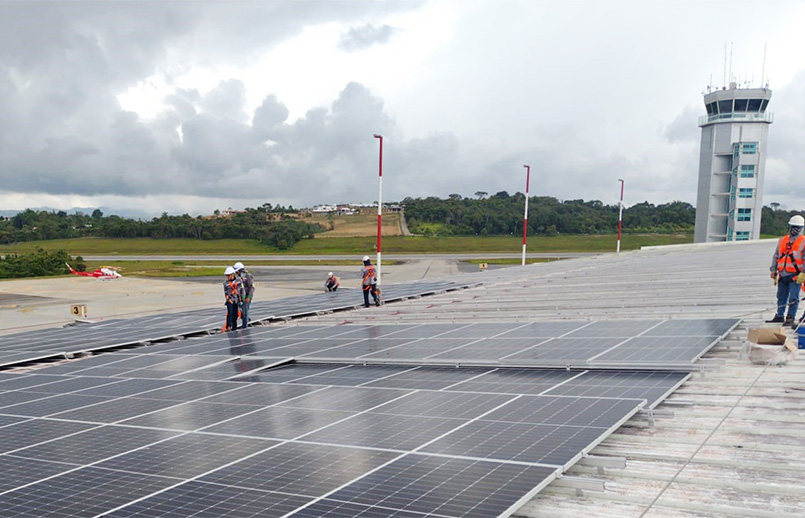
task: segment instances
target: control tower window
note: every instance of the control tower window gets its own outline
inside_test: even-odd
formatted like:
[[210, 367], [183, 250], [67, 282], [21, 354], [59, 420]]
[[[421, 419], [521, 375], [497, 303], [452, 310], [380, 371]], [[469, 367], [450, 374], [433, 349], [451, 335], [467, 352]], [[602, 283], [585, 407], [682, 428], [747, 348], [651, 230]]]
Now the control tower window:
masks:
[[728, 99], [730, 100], [724, 100], [718, 101], [718, 103], [719, 113], [723, 114], [732, 112], [732, 99]]
[[746, 112], [747, 110], [748, 100], [746, 99], [736, 99], [735, 102], [734, 111], [737, 112]]
[[761, 105], [760, 111], [764, 113], [768, 104], [768, 99], [763, 99]]
[[751, 112], [756, 112], [760, 111], [761, 101], [761, 99], [750, 99], [748, 103], [748, 111]]
[[717, 109], [715, 101], [706, 105], [707, 114], [710, 115], [714, 115], [717, 113]]

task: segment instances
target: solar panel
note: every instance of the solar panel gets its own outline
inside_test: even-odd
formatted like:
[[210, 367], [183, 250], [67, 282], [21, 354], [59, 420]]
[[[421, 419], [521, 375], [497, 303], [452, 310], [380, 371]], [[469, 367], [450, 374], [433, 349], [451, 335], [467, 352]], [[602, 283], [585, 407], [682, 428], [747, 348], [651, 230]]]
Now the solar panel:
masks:
[[626, 339], [618, 337], [619, 338], [557, 338], [548, 340], [528, 348], [522, 348], [519, 352], [515, 351], [502, 357], [512, 361], [525, 360], [531, 363], [565, 365], [569, 363], [580, 364], [622, 343]]
[[38, 419], [33, 419], [9, 425], [3, 428], [0, 434], [0, 453], [10, 453], [22, 448], [90, 429], [96, 426], [91, 424]]
[[12, 415], [34, 417], [45, 417], [62, 411], [86, 406], [102, 402], [109, 401], [109, 398], [98, 396], [83, 396], [75, 394], [69, 394], [65, 395], [51, 395], [45, 398], [9, 406], [2, 408], [3, 413]]
[[10, 455], [2, 455], [0, 458], [0, 492], [11, 490], [33, 483], [39, 480], [45, 479], [76, 468], [76, 466], [60, 463], [49, 462], [17, 457]]
[[620, 364], [656, 366], [680, 364], [686, 363], [691, 364], [718, 342], [718, 337], [710, 336], [701, 337], [695, 336], [687, 336], [683, 337], [636, 337], [625, 341], [615, 348], [593, 358], [591, 364]]
[[275, 441], [248, 438], [195, 434], [191, 433], [182, 435], [154, 444], [147, 448], [133, 451], [104, 461], [96, 466], [113, 470], [118, 469], [140, 474], [155, 475], [162, 477], [176, 477], [180, 479], [193, 478], [235, 461], [272, 447], [279, 443]]
[[67, 518], [89, 518], [97, 516], [122, 505], [175, 485], [178, 481], [174, 479], [144, 475], [122, 471], [106, 470], [93, 467], [87, 467], [62, 474], [0, 495], [0, 507], [3, 511], [4, 518], [40, 517]]
[[647, 408], [653, 408], [688, 378], [691, 374], [682, 372], [622, 371], [588, 371], [572, 379], [545, 392], [546, 395], [588, 396], [633, 399], [645, 399], [648, 403]]
[[423, 389], [438, 390], [447, 388], [458, 383], [466, 381], [491, 371], [493, 368], [474, 368], [468, 367], [459, 369], [454, 367], [435, 367], [427, 366], [411, 367], [393, 366], [384, 366], [390, 374], [386, 377], [367, 383], [365, 387], [380, 387], [410, 389]]
[[191, 431], [206, 427], [258, 409], [260, 407], [245, 405], [229, 405], [191, 401], [152, 412], [149, 414], [138, 417], [127, 419], [121, 422], [127, 425], [149, 427], [165, 429]]
[[357, 388], [345, 387], [333, 387], [326, 390], [313, 392], [283, 403], [279, 403], [280, 406], [289, 406], [297, 408], [304, 408], [330, 410], [338, 410], [358, 412], [367, 410], [409, 394], [409, 391], [392, 389]]
[[403, 416], [422, 416], [470, 419], [476, 418], [511, 401], [515, 396], [488, 394], [452, 392], [419, 391], [372, 409], [372, 413], [386, 413]]
[[273, 516], [282, 516], [293, 511], [308, 502], [308, 498], [281, 493], [260, 491], [191, 481], [103, 515], [110, 518], [119, 518], [147, 516], [154, 517], [187, 518], [204, 516], [226, 518], [245, 518]]
[[46, 461], [61, 462], [82, 465], [97, 462], [116, 455], [173, 437], [177, 433], [158, 430], [142, 430], [133, 428], [114, 426], [104, 426], [15, 451], [15, 456]]
[[314, 409], [289, 408], [275, 406], [258, 410], [202, 429], [206, 433], [212, 433], [270, 439], [294, 439], [334, 423], [353, 416], [354, 412]]
[[661, 323], [661, 320], [616, 320], [612, 321], [601, 321], [593, 322], [565, 335], [569, 338], [595, 338], [618, 337], [626, 338], [634, 336], [647, 331]]
[[351, 480], [366, 474], [399, 456], [397, 453], [329, 445], [293, 443], [285, 443], [201, 477], [199, 481], [252, 489], [272, 491], [316, 497], [320, 497], [340, 487]]
[[141, 416], [159, 410], [180, 404], [180, 402], [169, 400], [126, 398], [119, 398], [108, 402], [87, 406], [73, 410], [66, 410], [52, 415], [53, 418], [66, 419], [85, 422], [104, 423], [113, 423]]
[[[320, 517], [319, 511], [337, 507], [337, 502], [363, 505], [379, 510], [401, 511], [435, 516], [485, 518], [505, 515], [526, 496], [550, 482], [555, 476], [555, 468], [477, 460], [410, 454], [402, 457], [333, 493], [323, 501], [292, 515], [296, 517]], [[390, 513], [383, 516], [396, 516]]]
[[409, 451], [417, 448], [465, 424], [465, 420], [447, 418], [421, 417], [414, 419], [408, 416], [385, 414], [361, 413], [314, 433], [304, 436], [304, 440], [323, 443]]

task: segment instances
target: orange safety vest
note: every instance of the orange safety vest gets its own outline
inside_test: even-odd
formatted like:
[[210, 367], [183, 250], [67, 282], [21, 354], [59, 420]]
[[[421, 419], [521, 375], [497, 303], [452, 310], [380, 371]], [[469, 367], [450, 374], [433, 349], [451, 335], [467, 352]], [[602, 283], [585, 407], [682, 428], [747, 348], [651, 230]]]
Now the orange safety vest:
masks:
[[230, 286], [232, 292], [236, 298], [233, 301], [228, 295], [226, 298], [227, 302], [237, 303], [238, 302], [237, 298], [239, 291], [239, 287], [237, 282], [233, 280], [234, 281], [226, 281]]
[[374, 271], [374, 265], [367, 265], [366, 268], [367, 272], [362, 281], [365, 290], [372, 284], [370, 280], [376, 278]]
[[782, 238], [779, 243], [777, 267], [777, 271], [782, 274], [797, 274], [803, 271], [803, 259], [801, 251], [803, 240], [805, 240], [805, 235], [800, 234], [792, 243], [789, 235]]

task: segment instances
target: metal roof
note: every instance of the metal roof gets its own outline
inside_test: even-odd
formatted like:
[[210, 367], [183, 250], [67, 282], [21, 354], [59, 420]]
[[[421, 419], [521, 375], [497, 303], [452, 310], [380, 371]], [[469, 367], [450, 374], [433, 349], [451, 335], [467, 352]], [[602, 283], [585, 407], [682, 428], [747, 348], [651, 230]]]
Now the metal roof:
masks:
[[316, 322], [386, 323], [527, 321], [570, 319], [609, 320], [641, 318], [741, 318], [745, 321], [699, 362], [701, 369], [648, 418], [644, 414], [632, 419], [594, 450], [590, 458], [578, 465], [520, 509], [514, 516], [658, 518], [805, 516], [805, 491], [801, 488], [805, 465], [805, 361], [798, 359], [782, 367], [750, 364], [742, 352], [748, 328], [760, 325], [774, 314], [775, 289], [768, 273], [775, 242], [768, 240], [752, 242], [660, 247], [631, 252], [501, 269], [466, 275], [469, 280], [482, 279], [483, 286], [424, 299], [414, 299], [383, 307], [315, 317]]

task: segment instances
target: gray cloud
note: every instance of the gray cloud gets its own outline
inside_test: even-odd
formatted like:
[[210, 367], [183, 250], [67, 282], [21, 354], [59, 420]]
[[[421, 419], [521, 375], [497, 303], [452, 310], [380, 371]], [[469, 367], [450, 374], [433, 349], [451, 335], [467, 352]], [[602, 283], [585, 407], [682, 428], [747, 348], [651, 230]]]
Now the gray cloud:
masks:
[[[424, 61], [396, 91], [359, 66], [360, 52], [345, 56], [358, 74], [329, 87], [302, 116], [291, 115], [292, 100], [271, 92], [270, 78], [258, 103], [246, 99], [256, 88], [230, 72], [268, 55], [277, 45], [314, 28], [334, 23], [351, 27], [336, 44], [349, 53], [409, 35], [382, 22], [392, 13], [418, 9], [424, 2], [364, 0], [106, 2], [102, 1], [0, 1], [0, 178], [5, 192], [65, 196], [149, 198], [171, 195], [208, 213], [219, 200], [257, 200], [305, 205], [337, 201], [370, 201], [376, 199], [377, 131], [385, 136], [384, 179], [385, 198], [524, 190], [524, 162], [532, 165], [532, 194], [615, 201], [619, 176], [627, 179], [627, 202], [695, 200], [699, 137], [697, 119], [704, 111], [699, 94], [700, 69], [688, 58], [704, 45], [686, 38], [667, 46], [678, 22], [649, 30], [625, 15], [613, 27], [592, 16], [580, 21], [571, 8], [553, 17], [531, 2], [513, 2], [510, 9], [478, 7], [477, 12], [458, 9], [447, 39], [417, 57]], [[766, 199], [794, 206], [802, 202], [801, 164], [805, 162], [805, 77], [801, 73], [787, 86], [775, 90], [770, 109], [778, 115], [770, 129]], [[196, 66], [222, 74], [211, 91], [175, 86], [153, 119], [122, 110], [117, 96], [155, 76], [171, 84]], [[694, 34], [709, 34], [708, 13], [693, 18], [680, 10], [677, 21], [689, 18]], [[613, 9], [592, 3], [586, 6], [603, 17]], [[565, 37], [571, 25], [586, 38]], [[676, 52], [685, 57], [684, 67], [674, 61]], [[173, 211], [173, 207], [159, 205], [152, 212]], [[626, 75], [640, 70], [639, 81]]]
[[387, 43], [391, 38], [397, 29], [388, 25], [379, 26], [371, 24], [367, 24], [362, 26], [352, 28], [342, 35], [337, 46], [341, 49], [348, 52], [353, 52], [365, 49], [375, 45]]

